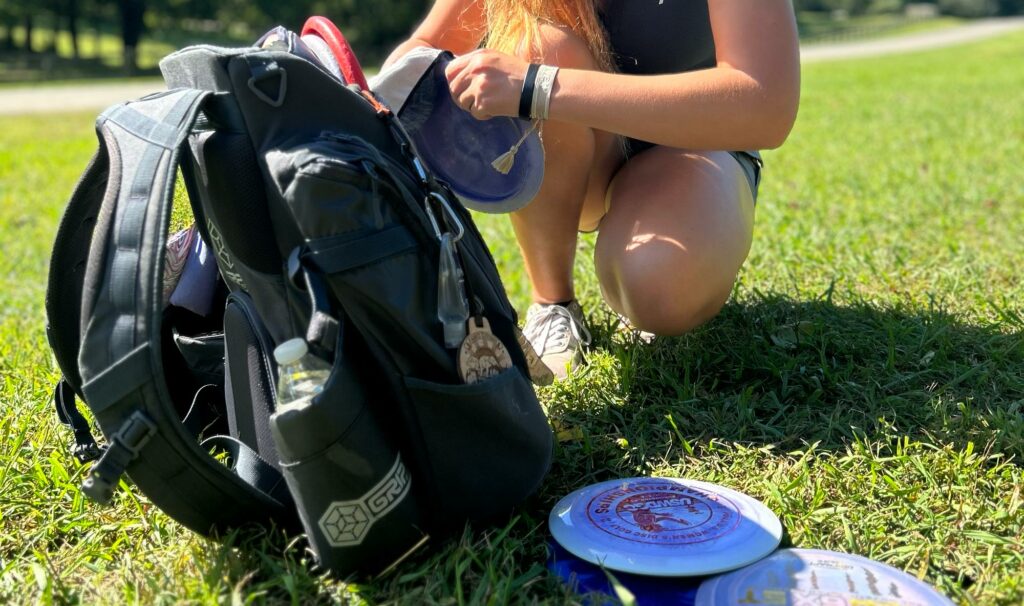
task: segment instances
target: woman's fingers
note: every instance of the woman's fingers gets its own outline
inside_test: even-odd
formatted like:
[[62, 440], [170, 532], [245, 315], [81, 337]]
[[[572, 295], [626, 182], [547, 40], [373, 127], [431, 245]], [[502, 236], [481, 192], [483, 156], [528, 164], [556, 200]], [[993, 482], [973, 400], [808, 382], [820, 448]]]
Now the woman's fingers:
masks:
[[462, 94], [471, 83], [472, 77], [472, 70], [470, 68], [475, 56], [479, 51], [476, 51], [457, 57], [450, 62], [446, 68], [446, 75], [452, 95], [455, 98]]
[[519, 72], [525, 73], [525, 64], [520, 60], [505, 54], [490, 50], [483, 49], [455, 58], [446, 68], [446, 75], [452, 97], [458, 105], [480, 120], [503, 115], [509, 116], [516, 115], [522, 76]]
[[480, 51], [473, 51], [473, 52], [458, 56], [451, 61], [446, 67], [446, 75], [449, 83], [452, 83], [454, 79], [462, 73], [475, 54]]

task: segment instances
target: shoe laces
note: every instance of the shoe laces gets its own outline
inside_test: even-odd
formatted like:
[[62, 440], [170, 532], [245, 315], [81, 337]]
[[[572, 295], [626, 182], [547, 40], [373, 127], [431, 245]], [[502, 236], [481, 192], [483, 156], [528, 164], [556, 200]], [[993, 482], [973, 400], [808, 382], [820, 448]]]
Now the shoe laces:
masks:
[[568, 308], [558, 305], [537, 305], [528, 316], [527, 323], [523, 330], [524, 334], [533, 346], [539, 355], [543, 356], [549, 348], [553, 351], [563, 351], [569, 348], [572, 339], [585, 344], [589, 344], [591, 340], [591, 335], [588, 329], [580, 323]]

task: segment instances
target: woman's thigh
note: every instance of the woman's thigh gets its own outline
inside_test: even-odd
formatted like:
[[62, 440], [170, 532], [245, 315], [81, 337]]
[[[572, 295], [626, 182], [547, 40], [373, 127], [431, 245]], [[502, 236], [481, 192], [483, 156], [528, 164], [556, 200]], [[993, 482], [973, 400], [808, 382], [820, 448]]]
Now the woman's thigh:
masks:
[[611, 308], [629, 318], [635, 327], [659, 334], [682, 334], [715, 316], [730, 295], [735, 278], [749, 251], [753, 234], [754, 202], [750, 184], [738, 161], [727, 152], [694, 152], [656, 146], [629, 160], [612, 178], [607, 194], [610, 206], [601, 223], [594, 257], [602, 290]]

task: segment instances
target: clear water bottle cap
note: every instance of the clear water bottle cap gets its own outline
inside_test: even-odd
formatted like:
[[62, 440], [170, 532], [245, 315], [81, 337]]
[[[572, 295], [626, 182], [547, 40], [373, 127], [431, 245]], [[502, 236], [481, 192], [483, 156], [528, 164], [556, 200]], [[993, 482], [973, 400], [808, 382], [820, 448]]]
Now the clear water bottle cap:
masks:
[[287, 365], [296, 362], [308, 353], [308, 346], [306, 342], [303, 338], [295, 338], [284, 342], [275, 348], [274, 353], [274, 357], [279, 365]]

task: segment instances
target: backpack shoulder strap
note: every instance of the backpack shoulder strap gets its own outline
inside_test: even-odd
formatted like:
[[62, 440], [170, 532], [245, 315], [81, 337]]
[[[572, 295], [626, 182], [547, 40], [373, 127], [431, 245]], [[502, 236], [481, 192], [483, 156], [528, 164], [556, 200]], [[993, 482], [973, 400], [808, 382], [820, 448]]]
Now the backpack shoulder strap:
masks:
[[[284, 505], [216, 461], [183, 429], [169, 392], [163, 370], [161, 331], [162, 310], [162, 275], [179, 153], [210, 91], [178, 89], [111, 107], [98, 118], [97, 125], [103, 156], [108, 160], [106, 185], [95, 221], [81, 289], [81, 327], [77, 366], [80, 372], [81, 393], [107, 438], [108, 446], [83, 483], [83, 492], [100, 502], [108, 502], [124, 471], [159, 508], [201, 534], [288, 514]], [[96, 195], [96, 187], [85, 194]]]

